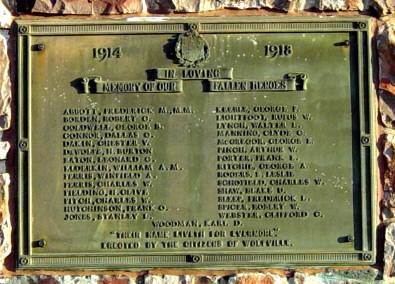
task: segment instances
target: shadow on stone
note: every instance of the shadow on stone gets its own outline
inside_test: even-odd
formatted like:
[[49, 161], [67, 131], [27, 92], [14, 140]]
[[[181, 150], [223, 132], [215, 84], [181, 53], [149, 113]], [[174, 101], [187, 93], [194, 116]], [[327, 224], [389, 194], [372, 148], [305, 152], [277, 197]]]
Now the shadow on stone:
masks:
[[170, 13], [174, 11], [176, 7], [175, 6], [172, 0], [144, 0], [146, 1], [147, 11], [150, 13]]

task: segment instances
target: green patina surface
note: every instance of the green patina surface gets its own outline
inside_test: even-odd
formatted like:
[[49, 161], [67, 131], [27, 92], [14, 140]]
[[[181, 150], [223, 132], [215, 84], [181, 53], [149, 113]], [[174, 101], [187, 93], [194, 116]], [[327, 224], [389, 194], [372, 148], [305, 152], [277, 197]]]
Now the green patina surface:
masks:
[[81, 22], [19, 22], [19, 186], [19, 268], [97, 268], [101, 269], [167, 267], [207, 268], [342, 264], [369, 264], [374, 260], [372, 211], [374, 190], [371, 183], [372, 148], [370, 103], [368, 22], [365, 18], [313, 19], [229, 18], [223, 19], [195, 18], [176, 18], [159, 23], [146, 21], [131, 23], [123, 21]]

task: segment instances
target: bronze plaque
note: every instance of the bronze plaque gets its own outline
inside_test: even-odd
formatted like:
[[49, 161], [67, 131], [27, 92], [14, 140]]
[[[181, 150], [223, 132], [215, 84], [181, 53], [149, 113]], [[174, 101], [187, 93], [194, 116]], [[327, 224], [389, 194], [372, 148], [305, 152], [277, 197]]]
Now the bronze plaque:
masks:
[[133, 269], [157, 267], [221, 268], [297, 265], [366, 264], [374, 262], [374, 182], [372, 166], [374, 159], [370, 71], [369, 22], [364, 17], [352, 18], [201, 18], [139, 18], [135, 20], [80, 22], [19, 21], [18, 25], [19, 73], [18, 131], [19, 135], [19, 268], [77, 269]]

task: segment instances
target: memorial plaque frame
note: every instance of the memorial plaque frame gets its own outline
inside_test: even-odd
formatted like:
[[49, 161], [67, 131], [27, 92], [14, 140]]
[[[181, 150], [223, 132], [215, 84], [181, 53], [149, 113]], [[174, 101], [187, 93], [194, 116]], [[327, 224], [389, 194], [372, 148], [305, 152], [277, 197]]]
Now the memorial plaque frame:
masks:
[[[375, 185], [376, 181], [375, 168], [375, 116], [372, 86], [370, 21], [367, 17], [324, 17], [320, 18], [306, 17], [226, 17], [222, 18], [206, 17], [190, 17], [186, 18], [172, 17], [163, 19], [159, 18], [136, 18], [131, 21], [123, 20], [77, 21], [17, 20], [18, 46], [18, 91], [17, 114], [18, 136], [18, 241], [19, 251], [17, 265], [19, 269], [142, 269], [166, 267], [171, 268], [201, 268], [220, 269], [242, 267], [254, 268], [259, 267], [301, 265], [315, 266], [324, 265], [366, 265], [375, 262], [375, 218], [376, 208]], [[353, 252], [332, 251], [266, 252], [261, 250], [246, 252], [241, 251], [212, 253], [204, 250], [192, 250], [188, 252], [154, 252], [132, 253], [125, 251], [114, 253], [103, 252], [70, 254], [66, 253], [36, 253], [38, 247], [45, 247], [47, 241], [32, 239], [31, 201], [36, 189], [31, 188], [32, 168], [38, 165], [31, 164], [30, 153], [32, 149], [30, 138], [33, 130], [30, 123], [37, 110], [30, 108], [32, 93], [32, 73], [38, 71], [39, 66], [32, 66], [32, 53], [45, 49], [46, 45], [32, 44], [32, 40], [42, 36], [107, 35], [131, 35], [182, 34], [188, 31], [197, 22], [200, 35], [219, 33], [281, 33], [306, 32], [327, 33], [340, 32], [349, 33], [356, 45], [353, 47], [356, 54], [355, 65], [351, 67], [356, 84], [355, 89], [357, 106], [352, 107], [360, 112], [356, 114], [359, 124], [352, 138], [359, 146], [353, 156], [359, 166], [360, 188], [353, 203], [357, 234], [344, 241], [359, 243]], [[197, 58], [192, 56], [191, 62], [205, 59], [204, 54]], [[102, 82], [100, 77], [97, 81], [98, 86]], [[178, 86], [174, 91], [179, 91], [182, 87]], [[38, 220], [45, 223], [47, 220]]]

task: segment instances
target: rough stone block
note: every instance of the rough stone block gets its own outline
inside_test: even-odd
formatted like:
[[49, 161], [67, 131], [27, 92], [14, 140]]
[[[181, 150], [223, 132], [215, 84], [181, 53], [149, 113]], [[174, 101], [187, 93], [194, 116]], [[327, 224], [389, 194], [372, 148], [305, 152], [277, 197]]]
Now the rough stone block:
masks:
[[234, 278], [229, 280], [230, 283], [241, 284], [284, 284], [288, 283], [288, 282], [285, 276], [277, 275], [278, 274], [264, 273], [240, 273], [242, 274], [237, 274]]
[[383, 183], [384, 188], [383, 199], [381, 203], [382, 207], [382, 219], [386, 220], [394, 217], [394, 213], [395, 203], [391, 200], [393, 200], [395, 196], [393, 191], [393, 187], [395, 180], [394, 172], [395, 168], [395, 164], [393, 160], [394, 156], [395, 137], [389, 133], [384, 136], [383, 154], [386, 163], [384, 175], [384, 185]]
[[364, 11], [365, 9], [364, 1], [362, 0], [346, 0], [346, 2], [347, 10], [358, 11]]
[[0, 160], [5, 160], [8, 152], [10, 148], [10, 146], [9, 142], [4, 141], [0, 141]]
[[227, 8], [234, 9], [255, 9], [266, 8], [284, 11], [298, 11], [310, 9], [314, 9], [324, 11], [365, 10], [369, 7], [373, 7], [379, 14], [388, 14], [392, 12], [393, 5], [389, 2], [392, 0], [372, 0], [365, 5], [363, 0], [36, 0], [32, 11], [38, 13], [61, 14], [80, 14], [84, 15], [95, 14], [130, 14], [142, 12], [157, 13], [186, 12], [203, 12]]
[[249, 9], [265, 7], [265, 0], [243, 0], [239, 1], [231, 0], [226, 0], [224, 1], [223, 2], [223, 6], [228, 8], [243, 9]]
[[144, 284], [176, 284], [180, 283], [180, 276], [172, 275], [147, 275], [144, 280]]
[[175, 8], [175, 11], [180, 12], [190, 12], [209, 11], [219, 9], [223, 7], [222, 1], [214, 0], [198, 0], [194, 1], [188, 0], [172, 0], [173, 4]]
[[55, 277], [49, 276], [40, 276], [37, 282], [39, 284], [60, 284], [59, 280]]
[[201, 284], [212, 284], [217, 283], [216, 278], [217, 277], [203, 276], [200, 276], [196, 277], [190, 277], [189, 276], [190, 280], [189, 282], [186, 283]]
[[98, 284], [130, 284], [135, 283], [135, 281], [129, 277], [125, 276], [113, 276], [115, 275], [110, 276], [106, 275], [107, 276], [103, 276], [98, 282]]
[[11, 106], [10, 108], [11, 100], [11, 87], [9, 67], [9, 60], [7, 51], [8, 45], [8, 40], [9, 38], [7, 29], [0, 32], [0, 130], [5, 130], [10, 127], [11, 119]]
[[10, 27], [13, 20], [12, 14], [11, 12], [12, 8], [12, 4], [8, 1], [6, 0], [0, 0], [0, 28], [8, 28]]
[[380, 92], [379, 101], [379, 105], [381, 122], [385, 127], [390, 128], [394, 128], [395, 126], [395, 96], [391, 95], [392, 94], [386, 91], [382, 91]]
[[0, 174], [0, 213], [1, 211], [0, 218], [0, 264], [2, 269], [4, 260], [11, 252], [11, 222], [9, 210], [8, 206], [9, 198], [9, 190], [10, 178], [9, 174], [3, 173], [5, 174]]
[[348, 6], [346, 1], [344, 0], [322, 0], [317, 2], [319, 2], [318, 10], [327, 10], [336, 11], [347, 10]]
[[100, 280], [100, 276], [96, 275], [82, 276], [78, 276], [67, 275], [63, 276], [56, 277], [56, 279], [60, 282], [58, 283], [67, 284], [97, 284]]
[[384, 220], [394, 217], [395, 209], [395, 193], [394, 189], [395, 179], [395, 161], [394, 157], [395, 151], [395, 136], [392, 134], [386, 134], [385, 137], [384, 142], [383, 155], [385, 159], [386, 163], [386, 168], [384, 174], [384, 191], [382, 203], [382, 216]]
[[393, 14], [394, 10], [395, 4], [393, 0], [371, 0], [368, 4], [366, 10], [371, 9], [369, 10], [375, 11], [378, 16], [383, 16]]
[[390, 19], [379, 28], [379, 34], [377, 38], [377, 43], [379, 58], [379, 88], [388, 92], [393, 95], [395, 95], [395, 29], [395, 19]]
[[383, 273], [385, 277], [389, 277], [393, 275], [395, 270], [395, 223], [391, 223], [386, 227], [385, 237], [384, 256], [384, 260], [385, 264]]
[[36, 0], [33, 8], [31, 12], [37, 13], [60, 14], [94, 15], [99, 14], [128, 14], [139, 13], [142, 11], [143, 5], [141, 0]]
[[332, 269], [327, 269], [326, 271], [314, 274], [296, 272], [292, 283], [299, 284], [346, 284], [369, 283], [375, 283], [378, 273], [376, 269], [370, 268], [372, 269], [348, 269], [344, 270]]
[[[173, 12], [176, 8], [172, 0], [164, 0], [160, 1], [156, 0], [142, 0], [145, 1], [147, 11], [150, 13], [168, 13]], [[194, 2], [196, 1], [192, 1], [190, 2]]]

